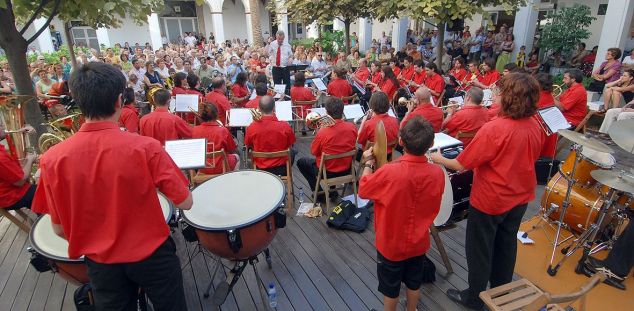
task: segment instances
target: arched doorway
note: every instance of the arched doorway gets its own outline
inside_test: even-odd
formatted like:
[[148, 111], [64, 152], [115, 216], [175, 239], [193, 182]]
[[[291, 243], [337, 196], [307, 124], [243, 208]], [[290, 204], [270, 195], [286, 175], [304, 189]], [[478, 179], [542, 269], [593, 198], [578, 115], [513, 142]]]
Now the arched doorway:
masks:
[[246, 20], [245, 9], [243, 4], [241, 0], [225, 0], [222, 5], [223, 23], [225, 35], [225, 39], [228, 40], [240, 39], [242, 43], [242, 41], [248, 38], [247, 27]]

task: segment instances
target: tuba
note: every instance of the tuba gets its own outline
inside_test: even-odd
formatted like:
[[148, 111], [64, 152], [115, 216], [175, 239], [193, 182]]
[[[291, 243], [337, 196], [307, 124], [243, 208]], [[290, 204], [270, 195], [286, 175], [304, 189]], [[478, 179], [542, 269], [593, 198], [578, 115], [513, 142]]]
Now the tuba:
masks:
[[24, 106], [31, 100], [36, 100], [35, 96], [21, 95], [11, 95], [13, 96], [0, 97], [0, 118], [5, 127], [10, 154], [19, 161], [22, 162], [25, 160], [28, 153], [33, 151], [28, 134], [21, 130], [25, 125], [23, 110]]
[[318, 113], [313, 111], [307, 114], [305, 121], [306, 124], [310, 129], [315, 130], [319, 128], [333, 126], [335, 123], [334, 119], [330, 116], [328, 115], [322, 116]]
[[150, 106], [154, 106], [155, 104], [154, 100], [154, 96], [158, 90], [164, 89], [162, 87], [156, 86], [151, 86], [146, 92], [146, 98], [150, 105]]

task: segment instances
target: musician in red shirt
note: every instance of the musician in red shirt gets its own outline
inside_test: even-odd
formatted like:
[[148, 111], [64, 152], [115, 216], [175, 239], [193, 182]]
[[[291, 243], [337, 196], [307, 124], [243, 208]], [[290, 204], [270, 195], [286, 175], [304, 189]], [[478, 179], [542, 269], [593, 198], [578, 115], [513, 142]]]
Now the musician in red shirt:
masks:
[[[325, 106], [327, 114], [334, 120], [334, 125], [320, 128], [315, 137], [311, 145], [311, 153], [316, 158], [310, 157], [300, 158], [297, 162], [297, 166], [311, 188], [316, 186], [317, 176], [321, 162], [322, 152], [331, 155], [344, 153], [355, 150], [356, 145], [357, 133], [356, 126], [349, 122], [343, 121], [343, 103], [340, 98], [330, 96], [325, 99]], [[329, 178], [344, 176], [349, 174], [352, 163], [352, 158], [332, 159], [325, 163], [325, 169]], [[331, 192], [331, 196], [336, 196], [338, 192]]]
[[483, 64], [484, 74], [476, 79], [478, 80], [473, 81], [473, 85], [474, 85], [483, 89], [489, 88], [496, 82], [500, 79], [500, 74], [495, 68], [494, 64], [493, 59], [487, 59]]
[[[225, 171], [232, 171], [238, 169], [240, 166], [239, 156], [235, 153], [237, 146], [231, 134], [228, 129], [217, 122], [218, 115], [218, 111], [215, 105], [207, 103], [203, 105], [200, 115], [202, 123], [192, 129], [192, 138], [205, 138], [207, 141], [207, 152], [219, 151], [224, 148], [227, 158], [228, 166]], [[200, 170], [200, 173], [207, 174], [219, 174], [223, 173], [223, 161], [222, 157], [218, 156], [213, 159], [207, 159], [205, 168]]]
[[415, 73], [413, 78], [410, 82], [410, 90], [411, 92], [415, 92], [419, 87], [423, 86], [427, 77], [427, 74], [425, 70], [425, 65], [423, 61], [421, 60], [417, 60], [415, 61], [414, 62], [414, 69]]
[[[327, 91], [328, 95], [341, 98], [350, 96], [353, 92], [350, 84], [345, 78], [346, 74], [346, 70], [342, 68], [335, 68], [332, 73], [332, 80], [328, 83]], [[347, 100], [344, 104], [348, 104]]]
[[[467, 133], [476, 133], [488, 120], [487, 109], [481, 105], [483, 97], [483, 92], [480, 88], [474, 87], [467, 92], [464, 99], [464, 105], [460, 108], [452, 107], [448, 108], [448, 113], [447, 117], [443, 123], [443, 131], [452, 137], [456, 137], [458, 132]], [[473, 138], [471, 137], [462, 137], [458, 139], [463, 142], [463, 146], [466, 148]]]
[[[464, 59], [460, 56], [454, 60], [454, 64], [453, 68], [449, 71], [449, 75], [454, 77], [456, 81], [457, 81], [461, 83], [465, 83], [468, 74], [465, 68], [465, 63]], [[454, 86], [458, 86], [455, 83]], [[453, 85], [453, 81], [452, 79], [452, 83]]]
[[352, 76], [352, 79], [358, 83], [358, 84], [363, 86], [369, 78], [370, 76], [370, 71], [367, 66], [367, 60], [365, 59], [360, 59], [359, 62], [359, 66]]
[[[117, 124], [121, 110], [120, 95], [125, 87], [125, 77], [113, 66], [99, 62], [90, 62], [73, 71], [69, 83], [74, 98], [86, 119], [79, 132], [47, 151], [40, 160], [41, 176], [32, 207], [34, 212], [50, 214], [54, 233], [68, 240], [68, 254], [73, 260], [84, 256], [92, 289], [95, 309], [100, 310], [135, 309], [139, 286], [143, 288], [157, 310], [187, 310], [179, 259], [157, 196], [157, 189], [181, 209], [190, 209], [193, 203], [186, 178], [157, 141], [153, 139], [121, 131]], [[169, 92], [164, 90], [164, 97], [170, 98]]]
[[414, 101], [407, 104], [407, 111], [401, 123], [400, 127], [402, 127], [413, 117], [417, 115], [422, 117], [428, 121], [432, 126], [435, 133], [440, 132], [443, 120], [443, 110], [431, 104], [431, 94], [428, 88], [420, 87], [414, 94]]
[[389, 100], [393, 100], [396, 93], [399, 87], [399, 83], [391, 67], [387, 66], [382, 66], [382, 80], [379, 86], [381, 91], [387, 94]]
[[[186, 94], [191, 95], [196, 95], [199, 99], [199, 103], [203, 102], [204, 95], [199, 91], [200, 87], [200, 80], [198, 76], [193, 73], [189, 73], [186, 80], [187, 81], [188, 89], [186, 90]], [[188, 124], [197, 124], [198, 120], [194, 112], [186, 112], [184, 113], [179, 113], [184, 119]]]
[[[540, 85], [540, 91], [539, 100], [537, 106], [538, 109], [550, 107], [554, 106], [555, 100], [552, 94], [553, 87], [553, 83], [552, 76], [546, 73], [538, 73], [535, 77]], [[556, 148], [558, 137], [557, 133], [553, 133], [545, 138], [544, 145], [540, 154], [540, 157], [553, 159], [556, 153]]]
[[[312, 101], [317, 100], [311, 89], [305, 86], [306, 82], [305, 76], [304, 72], [297, 72], [294, 77], [294, 84], [290, 91], [291, 100], [293, 103], [293, 105], [300, 105], [296, 102], [301, 102]], [[297, 107], [295, 110], [296, 114], [303, 119], [308, 114], [308, 109], [312, 108], [313, 104], [302, 104], [301, 107]]]
[[[286, 122], [278, 120], [275, 114], [275, 102], [273, 97], [269, 96], [263, 96], [259, 104], [259, 109], [262, 114], [261, 120], [252, 122], [247, 128], [245, 135], [245, 145], [257, 152], [273, 152], [291, 149], [296, 140], [295, 134], [289, 124]], [[253, 158], [257, 169], [264, 170], [280, 176], [286, 176], [286, 161], [288, 157], [281, 157], [277, 158]], [[291, 167], [293, 163], [293, 159], [291, 157]], [[293, 156], [293, 149], [290, 154]]]
[[439, 101], [441, 100], [440, 96], [444, 90], [445, 86], [445, 82], [442, 76], [438, 74], [438, 70], [435, 64], [430, 62], [425, 65], [426, 77], [424, 84], [429, 88], [429, 90], [433, 97], [435, 105], [440, 106], [441, 102]]
[[156, 109], [149, 114], [142, 117], [140, 121], [140, 134], [144, 136], [149, 136], [159, 141], [162, 146], [164, 146], [166, 140], [174, 140], [178, 139], [191, 138], [193, 128], [182, 119], [168, 111], [168, 106], [170, 98], [170, 93], [166, 90], [160, 90], [155, 93], [155, 103]]
[[246, 72], [240, 72], [236, 77], [236, 82], [232, 85], [231, 90], [232, 98], [232, 102], [235, 106], [240, 108], [245, 106], [249, 99], [250, 95], [249, 91], [247, 87], [247, 76]]
[[139, 114], [136, 107], [135, 108], [136, 97], [133, 89], [128, 87], [124, 91], [122, 95], [123, 105], [121, 112], [119, 120], [119, 126], [126, 129], [130, 133], [139, 133]]
[[384, 296], [384, 310], [396, 310], [401, 284], [404, 283], [407, 288], [407, 310], [415, 310], [420, 296], [420, 287], [424, 279], [423, 267], [426, 253], [430, 248], [429, 228], [439, 211], [444, 190], [444, 173], [439, 166], [428, 162], [425, 152], [433, 145], [434, 133], [429, 123], [420, 117], [414, 117], [400, 131], [400, 144], [404, 146], [404, 155], [395, 161], [386, 164], [373, 173], [375, 161], [372, 157], [372, 149], [367, 150], [364, 155], [371, 159], [365, 163], [359, 186], [359, 196], [374, 201], [376, 245], [377, 251], [377, 273], [379, 281], [378, 289]]
[[583, 85], [583, 74], [581, 70], [575, 69], [565, 71], [563, 81], [568, 88], [559, 98], [559, 100], [554, 102], [554, 103], [562, 112], [569, 123], [575, 127], [583, 120], [587, 113], [587, 92]]
[[[36, 154], [28, 154], [22, 166], [20, 162], [7, 152], [4, 146], [0, 143], [0, 208], [10, 210], [17, 210], [23, 208], [31, 208], [31, 204], [33, 199], [36, 187], [35, 185], [31, 185], [28, 181], [33, 165], [37, 158]], [[0, 122], [0, 140], [5, 139], [6, 135], [4, 125]], [[27, 125], [19, 131], [23, 132], [34, 133], [35, 131], [31, 126]]]
[[536, 112], [539, 90], [539, 84], [531, 75], [520, 73], [511, 73], [500, 82], [501, 113], [499, 117], [485, 124], [478, 132], [473, 140], [456, 159], [447, 159], [437, 152], [432, 154], [432, 160], [452, 170], [461, 171], [469, 169], [474, 172], [465, 245], [467, 259], [469, 288], [463, 291], [450, 288], [447, 292], [449, 298], [467, 307], [480, 310], [484, 305], [478, 295], [490, 284], [491, 288], [508, 283], [512, 280], [517, 250], [516, 236], [528, 203], [534, 199], [536, 186], [535, 163], [542, 148], [544, 135], [538, 123], [533, 116]]
[[387, 95], [382, 92], [377, 92], [372, 95], [369, 104], [370, 112], [363, 117], [359, 130], [357, 141], [357, 143], [362, 146], [363, 150], [368, 142], [374, 142], [375, 138], [375, 132], [376, 124], [380, 121], [382, 121], [385, 129], [388, 145], [387, 152], [388, 156], [391, 156], [394, 145], [390, 145], [390, 143], [395, 142], [398, 137], [398, 132], [399, 126], [397, 118], [388, 115], [388, 111], [390, 107], [389, 101]]
[[174, 86], [171, 91], [171, 96], [175, 96], [178, 94], [187, 94], [187, 74], [182, 72], [179, 72], [175, 74], [174, 79]]
[[256, 109], [259, 107], [259, 103], [260, 99], [264, 96], [267, 96], [268, 89], [266, 84], [264, 83], [256, 83], [255, 87], [256, 97], [250, 100], [246, 103], [245, 108]]
[[480, 77], [479, 64], [477, 60], [473, 60], [469, 62], [468, 67], [467, 67], [469, 71], [463, 81], [461, 81], [461, 86], [457, 89], [461, 91], [466, 91], [470, 89], [475, 83], [479, 81]]
[[392, 70], [395, 76], [396, 77], [398, 77], [400, 75], [401, 71], [401, 69], [398, 64], [398, 60], [394, 58], [390, 60], [389, 65], [389, 66]]
[[414, 78], [415, 73], [416, 73], [414, 69], [414, 61], [412, 57], [410, 56], [406, 56], [403, 62], [404, 66], [399, 75], [398, 74], [398, 79], [403, 82], [402, 83], [401, 85], [405, 85]]
[[218, 118], [222, 123], [223, 125], [227, 125], [226, 114], [231, 108], [231, 104], [225, 95], [226, 89], [226, 84], [225, 80], [221, 77], [216, 77], [212, 79], [211, 86], [214, 89], [205, 96], [205, 102], [211, 103], [215, 105], [218, 111]]

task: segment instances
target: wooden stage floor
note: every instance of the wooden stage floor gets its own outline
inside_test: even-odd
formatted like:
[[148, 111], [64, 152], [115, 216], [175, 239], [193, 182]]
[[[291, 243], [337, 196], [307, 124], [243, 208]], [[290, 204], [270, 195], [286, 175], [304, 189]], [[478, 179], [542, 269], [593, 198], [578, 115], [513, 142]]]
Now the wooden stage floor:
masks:
[[[373, 308], [382, 311], [382, 296], [377, 289], [378, 284], [376, 272], [374, 233], [372, 226], [362, 234], [330, 229], [325, 225], [325, 217], [314, 219], [289, 216], [286, 228], [280, 231], [270, 247], [273, 265], [272, 270], [268, 269], [263, 259], [257, 265], [264, 283], [274, 282], [278, 290], [278, 310], [369, 310]], [[49, 272], [39, 274], [29, 263], [30, 254], [25, 250], [29, 245], [27, 235], [3, 217], [0, 221], [0, 310], [74, 310], [73, 293], [76, 287], [66, 282], [58, 276]], [[432, 284], [425, 284], [422, 288], [422, 296], [418, 304], [418, 310], [465, 310], [446, 298], [445, 291], [451, 288], [464, 289], [467, 285], [467, 266], [464, 249], [466, 221], [462, 221], [453, 228], [440, 233], [455, 272], [448, 277], [434, 242], [428, 256], [437, 266], [437, 281]], [[212, 268], [213, 260], [196, 254], [195, 243], [186, 243], [179, 231], [172, 235], [177, 242], [183, 272], [184, 282], [189, 310], [212, 310], [210, 299], [202, 297], [211, 277], [206, 267]], [[226, 310], [263, 310], [253, 270], [249, 266], [221, 309]], [[294, 166], [295, 195], [302, 186], [309, 201], [310, 197], [310, 188]], [[299, 158], [308, 155], [311, 138], [298, 136], [297, 146]], [[543, 186], [537, 189], [537, 199], [531, 203], [525, 218], [530, 218], [536, 213]], [[215, 285], [220, 281], [221, 277], [216, 276]], [[192, 256], [191, 265], [186, 265]]]

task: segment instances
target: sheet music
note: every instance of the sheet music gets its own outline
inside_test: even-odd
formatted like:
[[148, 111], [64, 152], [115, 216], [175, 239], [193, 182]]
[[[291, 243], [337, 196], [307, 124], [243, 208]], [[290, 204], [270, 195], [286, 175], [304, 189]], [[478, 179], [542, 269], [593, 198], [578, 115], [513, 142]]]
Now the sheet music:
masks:
[[550, 107], [538, 110], [539, 115], [547, 126], [551, 133], [555, 133], [561, 129], [567, 129], [572, 126], [565, 118], [561, 111], [556, 107]]
[[278, 99], [285, 95], [283, 94], [285, 93], [286, 85], [284, 84], [275, 84], [274, 86], [274, 90], [275, 94], [274, 98], [277, 99]]
[[435, 151], [440, 148], [441, 150], [448, 147], [453, 147], [462, 145], [464, 144], [460, 141], [444, 133], [435, 133], [434, 141], [434, 145], [428, 150], [431, 151]]
[[389, 116], [394, 117], [396, 118], [396, 114], [394, 112], [392, 108], [389, 108], [388, 113]]
[[292, 105], [291, 101], [279, 101], [275, 103], [275, 113], [279, 121], [291, 121], [293, 120]]
[[170, 100], [169, 105], [169, 111], [171, 112], [175, 112], [176, 106], [176, 101], [174, 97], [173, 96]]
[[491, 105], [493, 100], [493, 94], [491, 89], [484, 89], [483, 92], [483, 102], [485, 107], [487, 107]]
[[257, 96], [255, 89], [254, 89], [251, 94], [249, 98], [249, 100], [252, 100], [256, 98]]
[[358, 82], [352, 79], [350, 79], [352, 83], [353, 86], [363, 95], [365, 95], [366, 92], [365, 87], [361, 86]]
[[325, 108], [321, 107], [316, 107], [318, 108], [311, 108], [308, 110], [312, 112], [316, 112], [321, 116], [325, 116], [327, 113]]
[[326, 91], [327, 89], [327, 87], [324, 82], [321, 78], [315, 78], [313, 79], [312, 80], [313, 84], [317, 87], [318, 90], [322, 91]]
[[180, 169], [187, 169], [204, 168], [205, 166], [207, 143], [206, 139], [186, 139], [182, 140], [171, 140], [165, 141], [165, 150]]
[[234, 108], [229, 110], [229, 122], [228, 127], [245, 127], [249, 125], [253, 122], [253, 118], [251, 112], [246, 108]]
[[456, 102], [454, 103], [461, 105], [459, 106], [463, 106], [464, 104], [464, 98], [460, 96], [456, 96], [458, 97], [453, 97], [449, 99], [450, 105], [451, 103], [452, 102]]
[[198, 104], [199, 96], [192, 94], [177, 94], [175, 98], [175, 111], [178, 112], [192, 112], [190, 111], [198, 112]]
[[345, 119], [356, 119], [361, 118], [363, 117], [365, 113], [362, 108], [360, 104], [356, 104], [352, 105], [344, 105], [344, 112]]

